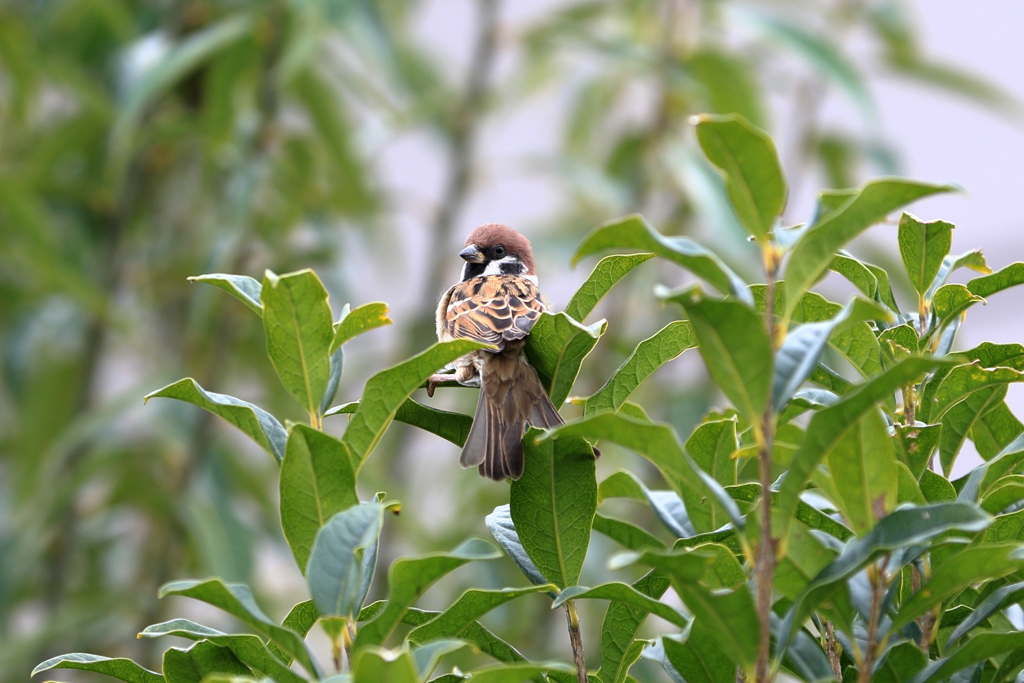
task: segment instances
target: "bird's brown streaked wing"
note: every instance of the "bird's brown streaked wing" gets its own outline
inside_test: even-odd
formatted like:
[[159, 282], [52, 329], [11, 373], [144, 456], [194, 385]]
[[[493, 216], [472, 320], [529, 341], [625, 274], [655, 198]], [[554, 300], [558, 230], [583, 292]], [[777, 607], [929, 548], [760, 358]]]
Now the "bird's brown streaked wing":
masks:
[[528, 279], [516, 276], [493, 276], [473, 279], [460, 283], [451, 290], [445, 318], [446, 333], [453, 338], [468, 338], [502, 347], [505, 341], [517, 340], [526, 337], [541, 314], [546, 308], [534, 283]]

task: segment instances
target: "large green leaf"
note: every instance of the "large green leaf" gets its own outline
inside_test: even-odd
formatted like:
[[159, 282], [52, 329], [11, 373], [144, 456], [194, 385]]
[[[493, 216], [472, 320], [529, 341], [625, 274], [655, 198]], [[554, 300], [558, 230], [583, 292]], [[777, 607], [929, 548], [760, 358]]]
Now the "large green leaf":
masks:
[[589, 315], [604, 296], [627, 274], [637, 266], [654, 257], [654, 254], [641, 253], [628, 255], [612, 255], [602, 258], [594, 268], [589, 277], [575, 293], [563, 312], [581, 323]]
[[992, 274], [971, 280], [967, 283], [967, 287], [973, 294], [985, 298], [1005, 289], [1024, 283], [1024, 263], [1016, 262]]
[[809, 289], [828, 267], [839, 249], [870, 226], [884, 219], [887, 214], [913, 201], [936, 193], [954, 191], [954, 187], [947, 185], [934, 185], [898, 179], [879, 179], [868, 183], [833, 210], [822, 216], [803, 233], [792, 250], [785, 273], [788, 299], [784, 316], [788, 319], [803, 293]]
[[[686, 442], [685, 448], [699, 467], [721, 485], [727, 487], [737, 483], [737, 461], [735, 457], [738, 446], [736, 421], [731, 419], [706, 421], [697, 427]], [[710, 508], [709, 528], [704, 528], [702, 516], [691, 517], [699, 533], [709, 532], [720, 527], [728, 521], [716, 508]], [[704, 507], [690, 503], [687, 508]]]
[[529, 360], [556, 407], [560, 406], [570, 394], [583, 361], [592, 350], [606, 330], [607, 324], [603, 319], [588, 327], [579, 323], [565, 313], [543, 313], [534, 325], [527, 339], [525, 350]]
[[1024, 549], [1017, 543], [998, 545], [985, 545], [966, 549], [934, 567], [931, 578], [921, 589], [902, 605], [893, 619], [891, 629], [898, 629], [924, 614], [935, 606], [956, 595], [972, 584], [996, 580], [1017, 570], [1024, 566]]
[[202, 580], [188, 580], [169, 583], [162, 586], [159, 592], [160, 597], [175, 595], [189, 597], [207, 603], [224, 611], [246, 624], [260, 635], [267, 638], [277, 645], [282, 651], [299, 662], [309, 673], [315, 676], [321, 675], [319, 667], [304, 643], [303, 638], [290, 629], [280, 626], [268, 618], [257, 605], [249, 588], [241, 584], [228, 584], [217, 578]]
[[623, 363], [600, 389], [587, 399], [583, 414], [588, 415], [598, 412], [618, 410], [627, 400], [632, 393], [661, 366], [697, 345], [697, 338], [689, 321], [675, 321], [660, 330], [651, 337], [639, 343], [627, 360]]
[[695, 128], [697, 139], [708, 160], [722, 172], [732, 206], [741, 222], [753, 236], [762, 242], [766, 241], [785, 205], [787, 189], [774, 143], [766, 133], [750, 124], [745, 118], [736, 114], [713, 116], [704, 114], [698, 117]]
[[420, 683], [419, 671], [412, 653], [407, 647], [397, 652], [386, 650], [379, 647], [365, 647], [354, 651], [352, 666], [352, 683], [380, 683], [384, 681], [391, 683]]
[[353, 648], [357, 649], [370, 645], [381, 645], [387, 638], [419, 597], [438, 579], [470, 561], [495, 559], [501, 556], [493, 544], [482, 539], [471, 538], [449, 553], [437, 553], [411, 558], [400, 558], [391, 565], [388, 575], [389, 587], [387, 602], [376, 618], [362, 626], [359, 630]]
[[437, 617], [408, 633], [407, 639], [414, 642], [421, 643], [440, 638], [452, 638], [457, 637], [476, 620], [499, 606], [522, 596], [554, 590], [555, 586], [548, 584], [523, 588], [508, 588], [501, 590], [489, 590], [471, 589], [462, 594], [456, 601]]
[[535, 566], [548, 581], [563, 589], [577, 583], [589, 543], [592, 522], [597, 506], [597, 487], [594, 456], [591, 447], [581, 439], [548, 440], [538, 444], [534, 441], [541, 431], [532, 428], [524, 437], [525, 465], [523, 476], [512, 483], [510, 498], [511, 517], [523, 547]]
[[226, 634], [185, 619], [177, 619], [149, 626], [138, 635], [149, 638], [164, 636], [175, 636], [196, 641], [206, 641], [228, 649], [246, 666], [257, 672], [270, 677], [279, 683], [301, 683], [306, 680], [293, 672], [270, 653], [261, 639], [252, 635]]
[[976, 502], [988, 494], [994, 485], [1006, 475], [1019, 469], [1024, 460], [1024, 436], [1019, 436], [1002, 450], [998, 455], [987, 462], [973, 469], [959, 490], [958, 499], [970, 502]]
[[627, 584], [616, 582], [612, 582], [592, 588], [581, 586], [572, 586], [563, 590], [552, 604], [552, 608], [559, 607], [568, 600], [583, 599], [595, 599], [616, 601], [658, 616], [672, 624], [682, 627], [688, 623], [688, 619], [670, 606], [639, 591]]
[[722, 646], [730, 658], [750, 676], [752, 673], [758, 647], [759, 622], [748, 586], [744, 583], [730, 591], [710, 590], [697, 580], [710, 568], [710, 561], [713, 556], [702, 553], [699, 548], [693, 551], [672, 551], [667, 553], [646, 551], [622, 558], [619, 563], [639, 560], [662, 571], [671, 578], [673, 587], [685, 605]]
[[763, 417], [770, 398], [773, 369], [771, 346], [762, 320], [752, 308], [738, 301], [709, 299], [702, 296], [698, 289], [694, 288], [673, 297], [685, 310], [699, 342], [699, 348], [712, 377], [738, 410], [753, 423], [759, 423]]
[[472, 683], [523, 683], [530, 680], [534, 680], [539, 676], [556, 672], [575, 675], [577, 671], [568, 665], [560, 662], [554, 662], [542, 663], [522, 663], [497, 667], [489, 667], [472, 671]]
[[[255, 681], [253, 670], [240, 661], [238, 657], [229, 649], [205, 640], [195, 643], [186, 650], [170, 648], [163, 655], [163, 675], [167, 683], [200, 683], [204, 681], [216, 680], [220, 678], [248, 682]], [[256, 636], [247, 636], [258, 640]]]
[[332, 317], [326, 289], [313, 271], [304, 270], [279, 276], [268, 270], [264, 276], [261, 297], [268, 355], [283, 384], [288, 391], [311, 416], [316, 414], [329, 382], [331, 344], [333, 337]]
[[992, 518], [975, 506], [960, 502], [950, 502], [931, 505], [899, 508], [883, 519], [866, 535], [850, 541], [839, 556], [821, 571], [794, 602], [787, 613], [777, 635], [777, 656], [785, 653], [795, 633], [819, 604], [830, 596], [851, 577], [875, 558], [898, 549], [924, 544], [949, 531], [955, 530], [971, 533], [982, 531], [992, 522]]
[[466, 339], [437, 343], [419, 354], [393, 367], [377, 373], [367, 381], [359, 404], [353, 415], [342, 439], [352, 455], [354, 468], [357, 473], [390, 424], [399, 409], [417, 388], [423, 384], [429, 376], [447, 364], [472, 351], [486, 347], [486, 345]]
[[859, 418], [881, 401], [892, 396], [894, 391], [917, 380], [919, 376], [935, 367], [949, 362], [933, 358], [921, 358], [911, 357], [898, 362], [882, 374], [850, 391], [838, 403], [818, 412], [812, 417], [805, 436], [796, 453], [781, 489], [779, 498], [780, 520], [783, 526], [787, 525], [795, 510], [799, 495], [816, 465], [843, 441], [854, 427], [859, 424]]
[[582, 437], [593, 439], [606, 439], [632, 450], [646, 457], [660, 469], [668, 481], [685, 502], [689, 517], [694, 520], [702, 515], [711, 523], [711, 506], [717, 504], [723, 507], [726, 517], [732, 521], [739, 519], [739, 511], [731, 501], [723, 503], [722, 496], [729, 498], [713, 479], [701, 477], [694, 463], [678, 440], [676, 433], [670, 426], [637, 419], [618, 413], [600, 413], [579, 420], [571, 421], [551, 431], [545, 438]]
[[[629, 649], [650, 611], [642, 607], [637, 607], [625, 602], [613, 601], [609, 605], [602, 623], [600, 644], [601, 660], [600, 678], [603, 683], [621, 683], [633, 661], [629, 657]], [[631, 587], [639, 593], [656, 600], [662, 596], [670, 585], [670, 579], [657, 569], [651, 571], [633, 583]]]
[[666, 544], [640, 527], [630, 522], [606, 516], [599, 513], [594, 516], [593, 530], [605, 535], [626, 547], [632, 549], [653, 548], [664, 549]]
[[923, 222], [912, 214], [904, 212], [901, 218], [898, 231], [899, 250], [912, 285], [921, 297], [925, 294], [931, 285], [951, 247], [953, 225], [942, 221]]
[[931, 663], [911, 679], [909, 683], [928, 683], [949, 679], [956, 673], [970, 666], [1001, 654], [1024, 647], [1024, 632], [1000, 633], [990, 633], [982, 632], [969, 639], [960, 647], [947, 656]]
[[879, 411], [870, 409], [848, 426], [842, 439], [826, 452], [825, 460], [838, 497], [836, 502], [848, 524], [858, 536], [862, 536], [875, 526], [876, 521], [896, 507], [898, 488], [898, 472], [894, 445], [887, 432], [887, 426]]
[[258, 315], [263, 316], [263, 307], [261, 299], [262, 284], [257, 280], [247, 276], [219, 273], [196, 276], [187, 278], [191, 282], [207, 283], [227, 291], [238, 299]]
[[[406, 399], [396, 412], [393, 420], [414, 426], [443, 438], [461, 447], [465, 442], [472, 424], [472, 417], [466, 414], [446, 411], [421, 404], [411, 399]], [[355, 414], [360, 402], [355, 401], [333, 407], [325, 413], [323, 417], [345, 414]]]
[[704, 627], [702, 620], [696, 619], [679, 636], [665, 635], [659, 638], [655, 644], [643, 653], [642, 657], [661, 663], [673, 680], [688, 683], [728, 683], [736, 679], [735, 665], [732, 658], [727, 655], [713, 631]]
[[676, 263], [709, 282], [720, 292], [732, 294], [748, 302], [750, 296], [745, 282], [728, 267], [717, 255], [686, 237], [667, 237], [657, 232], [637, 213], [623, 218], [601, 225], [584, 238], [571, 260], [574, 264], [586, 256], [606, 250], [620, 248], [650, 252]]
[[171, 398], [193, 404], [221, 417], [250, 437], [268, 453], [280, 462], [284, 456], [288, 435], [281, 423], [269, 413], [254, 405], [231, 396], [206, 391], [193, 379], [185, 378], [151, 393], [144, 397], [144, 402], [155, 397]]
[[353, 338], [368, 331], [393, 323], [387, 316], [388, 308], [387, 304], [382, 302], [375, 302], [362, 305], [352, 310], [344, 316], [336, 326], [330, 348], [332, 353]]
[[495, 508], [490, 514], [485, 517], [485, 524], [491, 534], [524, 575], [535, 585], [547, 585], [547, 580], [535, 565], [526, 552], [513, 522], [509, 505], [503, 505]]
[[992, 408], [1002, 404], [1007, 392], [1007, 385], [996, 385], [973, 393], [946, 411], [941, 420], [942, 426], [939, 445], [941, 466], [944, 473], [949, 476], [956, 458], [966, 440], [974, 428]]
[[[807, 322], [789, 333], [776, 355], [772, 388], [772, 405], [775, 412], [780, 412], [787, 402], [810, 376], [817, 365], [833, 333], [851, 327], [856, 323], [877, 318], [880, 312], [875, 306], [861, 299], [855, 299], [828, 320], [817, 322]], [[874, 334], [868, 329], [865, 334], [873, 341]], [[852, 340], [844, 340], [849, 347], [853, 346]], [[841, 348], [849, 353], [850, 348]], [[854, 363], [859, 367], [865, 363]]]
[[949, 634], [945, 646], [946, 651], [961, 638], [970, 633], [980, 624], [992, 615], [1010, 605], [1019, 603], [1024, 596], [1024, 582], [1016, 582], [996, 589], [979, 604], [975, 606], [974, 611]]
[[347, 448], [335, 437], [302, 424], [296, 424], [291, 429], [280, 474], [280, 507], [282, 527], [300, 570], [305, 572], [314, 541], [320, 529], [334, 514], [358, 504], [355, 476]]
[[164, 683], [164, 677], [142, 667], [129, 659], [121, 658], [110, 658], [96, 655], [80, 653], [74, 653], [57, 656], [43, 662], [34, 668], [29, 676], [34, 676], [38, 673], [54, 669], [75, 669], [89, 671], [106, 675], [128, 683]]
[[382, 524], [384, 507], [376, 503], [353, 506], [334, 515], [318, 532], [308, 562], [307, 577], [310, 593], [321, 616], [336, 616], [352, 618], [359, 613], [365, 593], [364, 586], [371, 578], [376, 562], [376, 545]]
[[1008, 367], [986, 368], [977, 363], [957, 366], [948, 371], [935, 391], [926, 393], [926, 400], [922, 401], [921, 412], [921, 420], [928, 422], [939, 422], [945, 413], [956, 404], [976, 392], [985, 390], [995, 386], [1024, 381], [1024, 372]]

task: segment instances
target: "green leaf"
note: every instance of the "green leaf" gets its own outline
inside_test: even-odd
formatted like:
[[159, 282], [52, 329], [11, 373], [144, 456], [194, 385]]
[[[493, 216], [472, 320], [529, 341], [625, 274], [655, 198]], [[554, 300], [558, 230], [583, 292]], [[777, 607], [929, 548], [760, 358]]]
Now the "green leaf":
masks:
[[614, 540], [627, 548], [637, 550], [649, 547], [651, 548], [664, 549], [665, 544], [641, 528], [629, 522], [598, 514], [594, 517], [593, 529]]
[[353, 338], [368, 331], [393, 323], [387, 316], [388, 310], [388, 304], [381, 302], [375, 302], [362, 305], [352, 310], [337, 324], [330, 347], [331, 354]]
[[1024, 499], [1024, 475], [1017, 474], [1004, 477], [994, 485], [981, 502], [982, 509], [991, 514], [997, 514], [1010, 507], [1015, 505]]
[[622, 248], [650, 252], [680, 265], [707, 281], [722, 293], [730, 293], [745, 301], [749, 301], [750, 296], [745, 282], [737, 275], [716, 255], [692, 240], [684, 237], [666, 237], [657, 232], [638, 214], [634, 214], [602, 225], [585, 237], [572, 259], [573, 265], [586, 256], [606, 250]]
[[912, 214], [904, 212], [899, 222], [898, 237], [900, 253], [912, 285], [922, 298], [931, 285], [951, 247], [953, 225], [942, 221], [923, 222]]
[[476, 620], [499, 606], [522, 596], [554, 590], [552, 583], [524, 588], [496, 590], [471, 589], [462, 594], [455, 602], [437, 617], [413, 630], [407, 635], [407, 639], [413, 642], [421, 643], [440, 638], [450, 638], [459, 637], [462, 632]]
[[879, 289], [878, 280], [865, 263], [845, 252], [841, 251], [835, 257], [829, 268], [844, 277], [871, 300], [876, 300]]
[[[738, 509], [721, 487], [709, 477], [704, 480], [696, 470], [696, 464], [687, 456], [674, 431], [670, 426], [635, 419], [619, 413], [601, 413], [579, 420], [571, 421], [549, 432], [544, 438], [582, 437], [592, 439], [606, 439], [637, 452], [647, 458], [661, 470], [666, 479], [685, 501], [688, 514], [691, 519], [704, 515], [710, 524], [711, 517], [710, 506], [717, 503], [725, 511], [727, 518], [734, 521], [740, 517]], [[723, 503], [722, 496], [729, 500]]]
[[685, 627], [689, 620], [676, 610], [668, 605], [638, 591], [630, 585], [617, 582], [611, 582], [592, 588], [581, 586], [571, 586], [563, 590], [552, 604], [552, 609], [559, 607], [568, 600], [583, 599], [595, 599], [616, 601], [658, 616], [667, 621], [680, 627]]
[[545, 312], [537, 320], [527, 338], [525, 349], [528, 358], [557, 409], [571, 392], [583, 361], [595, 346], [607, 327], [607, 321], [601, 320], [588, 327], [579, 323], [565, 313], [554, 314]]
[[835, 257], [835, 253], [847, 243], [870, 226], [884, 219], [887, 214], [913, 201], [936, 193], [954, 191], [954, 187], [947, 185], [934, 185], [897, 179], [879, 179], [866, 184], [837, 208], [823, 216], [804, 232], [792, 250], [785, 273], [787, 301], [784, 318], [788, 319], [803, 293], [815, 283]]
[[868, 410], [854, 422], [847, 426], [843, 438], [827, 451], [825, 460], [838, 497], [836, 502], [848, 524], [858, 536], [862, 536], [874, 527], [877, 520], [896, 507], [898, 488], [898, 471], [894, 445], [888, 435], [886, 423], [878, 410]]
[[1024, 432], [1024, 426], [1011, 411], [1004, 399], [988, 409], [972, 427], [970, 436], [982, 458], [988, 460], [992, 458]]
[[377, 373], [368, 380], [364, 388], [362, 398], [353, 415], [342, 439], [352, 455], [354, 468], [357, 473], [382, 436], [400, 408], [416, 389], [422, 385], [430, 375], [447, 364], [472, 351], [488, 346], [465, 338], [435, 344], [419, 354], [393, 367]]
[[973, 295], [964, 285], [956, 284], [947, 284], [937, 290], [932, 301], [932, 309], [939, 323], [937, 327], [941, 329], [976, 303], [985, 302], [983, 298]]
[[305, 680], [290, 670], [270, 653], [261, 639], [252, 635], [225, 634], [185, 619], [177, 619], [147, 627], [138, 636], [150, 638], [165, 636], [175, 636], [196, 641], [207, 641], [231, 651], [241, 663], [259, 673], [270, 677], [279, 683], [301, 683]]
[[626, 470], [616, 470], [603, 480], [598, 486], [598, 505], [608, 498], [625, 498], [643, 502], [647, 501], [646, 486], [630, 472]]
[[777, 656], [785, 653], [794, 634], [818, 605], [825, 600], [849, 578], [878, 556], [899, 549], [923, 544], [951, 530], [955, 530], [972, 533], [982, 531], [992, 522], [992, 518], [973, 505], [960, 502], [951, 502], [932, 505], [900, 508], [885, 517], [865, 536], [850, 541], [839, 556], [819, 573], [789, 609], [777, 637]]
[[962, 646], [944, 658], [932, 662], [919, 673], [911, 679], [909, 683], [928, 683], [948, 679], [954, 674], [972, 665], [998, 655], [1024, 646], [1024, 632], [1002, 633], [983, 633], [975, 635]]
[[675, 321], [660, 330], [651, 337], [639, 343], [627, 360], [616, 370], [604, 385], [587, 400], [584, 410], [586, 416], [602, 411], [614, 411], [619, 409], [627, 400], [631, 394], [661, 366], [697, 345], [697, 338], [690, 323], [686, 321]]
[[763, 127], [765, 120], [760, 86], [758, 82], [756, 61], [733, 51], [718, 49], [708, 44], [703, 44], [685, 58], [683, 69], [700, 83], [707, 94], [705, 101], [711, 113], [724, 114], [739, 113], [756, 126]]
[[974, 392], [948, 410], [941, 418], [942, 429], [940, 439], [940, 462], [943, 471], [948, 477], [951, 472], [956, 458], [966, 440], [974, 428], [992, 408], [1002, 403], [1007, 393], [1007, 385], [997, 385]]
[[[856, 298], [830, 320], [819, 322], [808, 322], [788, 333], [783, 345], [777, 352], [772, 387], [772, 405], [776, 413], [781, 412], [785, 405], [816, 368], [833, 332], [845, 328], [852, 327], [854, 323], [875, 319], [881, 312], [874, 305]], [[873, 337], [869, 329], [868, 334]]]
[[490, 515], [485, 516], [485, 526], [506, 553], [514, 562], [523, 574], [535, 585], [547, 585], [547, 580], [529, 557], [521, 542], [512, 519], [509, 505], [503, 505], [495, 508]]
[[268, 354], [283, 384], [288, 391], [310, 415], [315, 415], [326, 390], [330, 373], [330, 357], [333, 334], [331, 311], [326, 290], [314, 272], [308, 269], [279, 276], [268, 270], [264, 277], [261, 299], [264, 311], [263, 316]]
[[163, 683], [164, 676], [145, 669], [131, 660], [123, 658], [111, 658], [82, 653], [74, 653], [57, 656], [47, 660], [34, 668], [29, 676], [34, 676], [38, 673], [53, 669], [78, 669], [103, 674], [128, 683]]
[[295, 631], [278, 625], [267, 617], [257, 605], [249, 588], [241, 584], [228, 584], [217, 578], [202, 580], [188, 580], [169, 583], [161, 587], [159, 596], [177, 595], [196, 599], [221, 609], [246, 624], [260, 635], [272, 641], [285, 653], [299, 662], [311, 675], [320, 676], [320, 669], [307, 648], [302, 638]]
[[[630, 658], [630, 649], [633, 645], [635, 638], [649, 613], [645, 608], [633, 606], [624, 602], [613, 601], [609, 605], [602, 623], [600, 644], [601, 660], [600, 678], [605, 683], [620, 683], [625, 679], [629, 666], [635, 661]], [[669, 578], [655, 568], [632, 584], [632, 588], [642, 594], [656, 600], [662, 596], [671, 584]]]
[[735, 665], [732, 658], [724, 652], [714, 632], [704, 627], [700, 620], [694, 620], [691, 626], [684, 630], [679, 636], [665, 635], [659, 638], [654, 645], [643, 653], [643, 657], [662, 664], [673, 680], [689, 683], [727, 683], [736, 678]]
[[1019, 603], [1024, 596], [1024, 582], [1017, 582], [997, 589], [990, 594], [979, 604], [975, 607], [974, 611], [949, 634], [944, 649], [948, 651], [959, 639], [970, 633], [980, 624], [990, 616], [1010, 605]]
[[322, 415], [327, 412], [333, 402], [339, 387], [344, 364], [344, 356], [343, 349], [339, 348], [330, 355], [330, 368], [328, 378], [328, 382], [318, 408], [318, 412]]
[[282, 528], [300, 569], [305, 573], [311, 551], [318, 532], [334, 514], [358, 504], [355, 476], [347, 448], [335, 437], [302, 424], [295, 424], [289, 436], [280, 475], [280, 504]]
[[1024, 437], [1018, 437], [1001, 451], [998, 455], [987, 462], [973, 469], [963, 485], [958, 496], [959, 500], [975, 502], [984, 497], [999, 480], [1006, 475], [1019, 469], [1024, 460]]
[[468, 644], [464, 641], [455, 639], [442, 639], [426, 643], [412, 650], [413, 657], [421, 680], [425, 679], [433, 673], [443, 656], [462, 648]]
[[759, 623], [750, 592], [745, 583], [731, 591], [711, 591], [696, 580], [707, 571], [709, 558], [697, 549], [692, 551], [661, 553], [649, 551], [622, 558], [618, 564], [634, 559], [639, 560], [666, 573], [672, 580], [672, 584], [680, 598], [696, 619], [701, 622], [721, 645], [730, 658], [750, 675], [756, 658], [759, 629]]
[[984, 581], [994, 581], [1021, 568], [1024, 563], [1024, 551], [1018, 543], [1003, 545], [990, 545], [968, 548], [934, 567], [931, 579], [909, 600], [903, 603], [893, 620], [892, 629], [898, 629], [924, 614], [933, 607], [958, 594], [970, 585]]
[[144, 397], [144, 403], [155, 397], [170, 398], [193, 404], [221, 417], [250, 437], [268, 453], [280, 462], [284, 457], [287, 433], [281, 423], [269, 413], [254, 405], [231, 396], [206, 391], [193, 379], [185, 378], [151, 393]]
[[641, 253], [628, 255], [612, 255], [602, 258], [595, 267], [588, 278], [572, 297], [564, 312], [576, 321], [583, 322], [605, 295], [627, 274], [639, 265], [654, 257], [654, 254]]
[[495, 667], [489, 667], [472, 671], [472, 676], [470, 680], [474, 683], [524, 683], [524, 681], [532, 680], [541, 675], [553, 672], [560, 672], [576, 674], [576, 670], [566, 664], [559, 662], [554, 662], [542, 663], [525, 663]]
[[921, 406], [921, 420], [928, 422], [938, 422], [950, 408], [974, 393], [995, 386], [1024, 381], [1024, 372], [1007, 367], [985, 368], [977, 361], [970, 364], [957, 366], [949, 370], [933, 394], [926, 394]]
[[435, 553], [413, 558], [400, 558], [392, 564], [388, 574], [389, 592], [386, 604], [377, 617], [359, 629], [353, 649], [382, 644], [401, 621], [404, 615], [421, 595], [438, 579], [470, 561], [496, 559], [501, 555], [493, 544], [482, 539], [470, 538], [450, 553]]
[[365, 647], [358, 650], [353, 650], [353, 658], [352, 669], [353, 683], [380, 683], [384, 681], [391, 683], [420, 683], [420, 677], [416, 662], [411, 652], [406, 647], [397, 652], [377, 647]]
[[702, 296], [698, 289], [693, 288], [672, 298], [686, 311], [699, 342], [699, 348], [712, 377], [729, 399], [747, 419], [756, 424], [763, 418], [770, 397], [773, 362], [770, 343], [762, 319], [748, 306], [738, 301], [709, 299]]
[[[320, 616], [313, 601], [307, 600], [293, 606], [282, 622], [282, 626], [296, 632], [304, 639]], [[279, 659], [290, 665], [293, 659], [280, 650], [278, 646], [272, 642], [268, 644], [268, 649]]]
[[308, 562], [307, 577], [310, 593], [321, 616], [353, 617], [358, 614], [365, 592], [361, 588], [372, 576], [376, 558], [376, 544], [382, 527], [384, 506], [374, 503], [354, 506], [334, 515], [318, 532]]
[[[738, 448], [736, 420], [731, 419], [710, 420], [703, 423], [695, 429], [685, 444], [685, 448], [699, 467], [723, 486], [730, 486], [736, 483], [737, 475], [737, 462], [734, 456]], [[710, 528], [697, 530], [701, 533], [714, 530], [723, 525], [726, 520], [712, 510]]]
[[898, 362], [882, 374], [850, 391], [836, 404], [818, 412], [812, 417], [804, 439], [801, 443], [780, 491], [779, 508], [781, 521], [784, 527], [795, 511], [799, 495], [817, 464], [842, 442], [855, 426], [859, 424], [859, 418], [881, 401], [892, 395], [894, 391], [917, 380], [919, 376], [937, 366], [950, 363], [939, 359], [911, 357]]
[[895, 429], [898, 439], [898, 454], [915, 478], [920, 480], [930, 461], [933, 453], [939, 441], [943, 429], [941, 425], [908, 426], [896, 424]]
[[522, 477], [512, 483], [510, 498], [511, 516], [525, 551], [542, 575], [561, 589], [577, 583], [589, 543], [591, 527], [597, 504], [597, 488], [594, 456], [591, 447], [581, 439], [549, 440], [538, 444], [534, 441], [541, 431], [533, 428], [524, 436], [525, 469]]
[[992, 274], [971, 280], [967, 283], [967, 287], [973, 294], [985, 298], [1010, 287], [1024, 283], [1024, 263], [1016, 262]]
[[[463, 446], [472, 425], [472, 417], [461, 413], [445, 411], [421, 404], [408, 398], [396, 411], [393, 420], [411, 425], [434, 434], [459, 446]], [[333, 407], [325, 413], [323, 417], [345, 414], [355, 414], [360, 402], [355, 401]]]
[[[231, 650], [208, 641], [199, 641], [185, 650], [171, 648], [164, 653], [163, 662], [164, 679], [169, 683], [195, 683], [219, 679], [226, 679], [246, 681], [255, 681], [252, 670], [238, 659]], [[247, 636], [254, 639], [259, 642], [255, 636]]]
[[722, 172], [730, 199], [737, 216], [750, 233], [761, 242], [766, 241], [785, 205], [787, 189], [774, 143], [768, 135], [737, 114], [715, 116], [705, 115], [698, 116], [695, 128], [697, 139], [708, 160]]
[[261, 299], [262, 284], [257, 280], [247, 276], [219, 273], [196, 276], [187, 278], [191, 282], [207, 283], [222, 289], [233, 295], [258, 315], [262, 317], [263, 313], [263, 305]]

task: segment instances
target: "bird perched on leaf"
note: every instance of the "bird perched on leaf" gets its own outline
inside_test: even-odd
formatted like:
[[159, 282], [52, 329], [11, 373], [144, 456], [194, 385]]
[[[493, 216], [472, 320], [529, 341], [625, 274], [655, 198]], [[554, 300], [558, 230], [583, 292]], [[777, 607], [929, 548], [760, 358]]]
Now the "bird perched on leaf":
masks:
[[456, 361], [454, 375], [436, 374], [428, 381], [428, 393], [432, 394], [434, 384], [454, 379], [461, 384], [481, 388], [472, 427], [463, 448], [459, 463], [465, 468], [479, 466], [480, 475], [500, 481], [508, 477], [519, 479], [524, 469], [522, 438], [528, 426], [548, 428], [564, 423], [524, 353], [526, 337], [547, 306], [538, 288], [538, 280], [529, 241], [514, 229], [501, 224], [484, 224], [471, 232], [460, 255], [465, 260], [460, 281], [445, 292], [439, 303], [436, 316], [437, 335], [440, 341], [466, 338], [490, 344], [497, 348], [474, 351]]

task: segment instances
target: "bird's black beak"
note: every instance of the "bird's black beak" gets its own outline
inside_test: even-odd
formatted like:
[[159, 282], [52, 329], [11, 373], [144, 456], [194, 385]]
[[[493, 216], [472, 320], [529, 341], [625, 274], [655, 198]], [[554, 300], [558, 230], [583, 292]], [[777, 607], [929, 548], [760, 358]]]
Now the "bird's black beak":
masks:
[[483, 254], [475, 244], [471, 244], [461, 251], [459, 255], [467, 262], [479, 264], [484, 262], [485, 258]]

